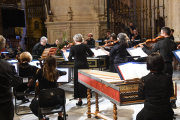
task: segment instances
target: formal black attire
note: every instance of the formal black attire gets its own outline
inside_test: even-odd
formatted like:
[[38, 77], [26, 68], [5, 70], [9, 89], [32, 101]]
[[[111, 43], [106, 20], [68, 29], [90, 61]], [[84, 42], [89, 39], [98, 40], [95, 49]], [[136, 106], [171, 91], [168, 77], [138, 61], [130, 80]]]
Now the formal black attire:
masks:
[[41, 45], [40, 41], [39, 43], [38, 43], [34, 46], [32, 51], [32, 55], [37, 55], [39, 59], [42, 54], [45, 48], [56, 47], [58, 46], [55, 44], [48, 44], [48, 42], [45, 46]]
[[87, 38], [86, 43], [87, 41], [87, 45], [95, 45], [95, 40], [91, 38], [89, 41]]
[[128, 35], [130, 39], [135, 35], [131, 33], [130, 29], [131, 27], [132, 31], [137, 28], [133, 26], [130, 26], [128, 29], [128, 30], [130, 34]]
[[13, 65], [2, 59], [1, 55], [0, 58], [0, 119], [3, 120], [13, 120], [14, 116], [14, 111], [13, 98], [11, 90], [11, 85], [12, 83], [15, 89], [21, 84], [21, 80], [19, 76], [17, 74], [15, 70], [15, 67]]
[[172, 52], [172, 51], [177, 50], [177, 45], [174, 41], [170, 40], [170, 37], [166, 37], [165, 39], [158, 41], [155, 45], [152, 50], [149, 50], [145, 47], [142, 48], [143, 51], [149, 55], [153, 52], [155, 52], [159, 51], [159, 52], [163, 58], [165, 63], [165, 68], [163, 72], [170, 74], [172, 77], [173, 71], [172, 63], [173, 59], [173, 55], [174, 56]]
[[[137, 45], [141, 42], [141, 36], [138, 34], [135, 38], [135, 40], [133, 41], [131, 41], [132, 48], [133, 47]], [[132, 40], [133, 35], [131, 38]]]
[[23, 51], [23, 49], [18, 50], [17, 48], [14, 53], [15, 58], [17, 56], [15, 55], [20, 55]]
[[110, 58], [111, 56], [114, 60], [114, 65], [113, 72], [117, 72], [115, 68], [117, 65], [117, 64], [122, 63], [128, 62], [127, 61], [127, 50], [126, 52], [127, 45], [126, 47], [124, 46], [120, 46], [119, 44], [115, 44], [117, 45], [114, 45], [110, 52]]
[[[33, 77], [36, 73], [36, 72], [38, 69], [38, 67], [29, 65], [28, 63], [20, 63], [19, 68], [19, 76], [22, 77]], [[27, 83], [23, 83], [15, 90], [18, 92], [25, 92], [23, 91], [27, 90], [28, 86], [27, 88]], [[22, 100], [26, 98], [24, 96], [20, 96], [16, 98], [19, 100]], [[29, 87], [30, 90], [34, 90], [34, 88], [33, 87]]]
[[94, 54], [91, 50], [86, 44], [82, 43], [81, 44], [72, 46], [70, 50], [69, 57], [68, 56], [69, 61], [71, 61], [73, 56], [74, 58], [74, 96], [75, 100], [77, 98], [87, 98], [87, 88], [85, 86], [78, 82], [78, 69], [88, 69], [89, 67], [86, 56], [86, 52], [87, 53], [91, 56], [95, 55]]
[[[56, 83], [59, 76], [65, 75], [65, 73], [61, 71], [57, 70], [56, 73], [57, 71], [57, 76], [54, 77], [54, 82], [49, 81], [45, 78], [43, 76], [43, 69], [39, 69], [35, 75], [33, 77], [33, 81], [36, 81], [38, 78], [39, 84], [39, 91], [43, 90], [41, 89], [46, 89], [57, 88], [57, 87]], [[41, 107], [52, 107], [58, 105], [63, 99], [60, 98], [60, 96], [55, 96], [55, 97], [47, 99], [44, 99], [43, 102], [39, 103], [41, 104]], [[30, 105], [30, 107], [33, 113], [38, 117], [38, 101], [35, 101], [34, 103]], [[43, 117], [42, 115], [41, 117]]]
[[151, 72], [149, 74], [144, 77], [142, 77], [139, 84], [138, 93], [138, 97], [141, 99], [145, 99], [144, 106], [144, 107], [137, 115], [136, 120], [173, 120], [173, 115], [174, 113], [171, 106], [170, 101], [170, 97], [172, 97], [174, 95], [173, 84], [171, 76], [167, 74], [160, 72], [155, 73]]
[[174, 41], [174, 36], [172, 36], [174, 35], [170, 36], [170, 39]]

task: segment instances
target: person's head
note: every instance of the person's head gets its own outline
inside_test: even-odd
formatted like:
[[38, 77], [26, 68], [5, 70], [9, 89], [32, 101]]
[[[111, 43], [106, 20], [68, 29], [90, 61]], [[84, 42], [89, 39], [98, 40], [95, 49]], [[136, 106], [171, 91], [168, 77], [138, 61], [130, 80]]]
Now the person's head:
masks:
[[170, 36], [170, 32], [171, 32], [169, 27], [162, 27], [161, 30], [161, 36], [168, 37]]
[[110, 37], [111, 33], [110, 35], [110, 31], [109, 28], [106, 32], [107, 37]]
[[153, 71], [160, 72], [164, 70], [164, 60], [162, 56], [158, 53], [154, 52], [155, 53], [152, 53], [148, 56], [147, 61], [147, 70]]
[[138, 30], [136, 29], [134, 29], [133, 32], [134, 35], [138, 35]]
[[119, 33], [117, 37], [117, 38], [119, 42], [120, 46], [127, 47], [128, 43], [127, 45], [126, 34], [124, 33]]
[[170, 36], [172, 36], [174, 32], [174, 29], [171, 29]]
[[56, 58], [55, 57], [51, 55], [52, 56], [48, 56], [45, 60], [45, 63], [43, 67], [43, 77], [47, 79], [49, 81], [54, 82], [54, 79], [57, 80], [56, 63]]
[[21, 49], [21, 45], [19, 44], [18, 43], [17, 49]]
[[93, 34], [91, 33], [89, 33], [87, 39], [90, 40], [91, 40], [92, 37], [93, 39]]
[[116, 34], [114, 33], [112, 33], [110, 37], [110, 40], [116, 40], [117, 38]]
[[28, 63], [32, 61], [32, 55], [28, 52], [24, 52], [20, 54], [20, 60], [22, 63], [27, 62]]
[[0, 36], [0, 52], [4, 51], [6, 42], [6, 40], [1, 34]]
[[43, 35], [40, 39], [40, 41], [41, 45], [46, 46], [48, 39], [44, 36]]
[[131, 28], [133, 25], [133, 23], [132, 23], [129, 24]]
[[7, 48], [10, 48], [9, 44], [7, 42], [5, 47]]
[[76, 42], [74, 43], [78, 42], [82, 42], [83, 40], [83, 36], [81, 34], [78, 34], [74, 35], [73, 40]]

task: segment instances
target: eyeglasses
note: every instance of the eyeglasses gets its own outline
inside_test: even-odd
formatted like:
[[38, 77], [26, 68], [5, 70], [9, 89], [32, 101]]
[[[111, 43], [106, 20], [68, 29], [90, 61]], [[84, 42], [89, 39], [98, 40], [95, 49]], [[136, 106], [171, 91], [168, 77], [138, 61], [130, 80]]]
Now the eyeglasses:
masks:
[[40, 42], [47, 43], [43, 41], [42, 41]]

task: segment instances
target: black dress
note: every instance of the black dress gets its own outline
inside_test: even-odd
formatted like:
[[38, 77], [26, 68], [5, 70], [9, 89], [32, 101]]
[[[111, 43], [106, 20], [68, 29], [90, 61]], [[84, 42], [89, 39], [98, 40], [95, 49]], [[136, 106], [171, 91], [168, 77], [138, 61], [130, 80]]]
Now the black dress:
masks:
[[128, 62], [127, 61], [127, 54], [126, 47], [120, 46], [119, 44], [115, 44], [117, 45], [114, 45], [110, 52], [110, 56], [114, 61], [113, 60], [114, 64], [113, 62], [114, 66], [112, 69], [112, 72], [117, 72], [115, 66], [117, 66], [117, 64], [122, 63]]
[[94, 54], [86, 44], [82, 43], [79, 45], [75, 45], [71, 47], [68, 59], [71, 61], [73, 56], [74, 58], [74, 96], [75, 100], [77, 98], [87, 98], [87, 88], [83, 85], [78, 82], [78, 69], [87, 69], [89, 68], [86, 56], [86, 52], [87, 53], [91, 56], [95, 55]]
[[172, 120], [174, 112], [173, 111], [170, 102], [170, 97], [174, 95], [173, 84], [171, 76], [167, 74], [161, 72], [157, 73], [153, 73], [151, 72], [146, 76], [141, 78], [139, 85], [138, 92], [138, 97], [141, 99], [145, 99], [144, 106], [144, 107], [138, 114], [136, 118], [136, 120]]

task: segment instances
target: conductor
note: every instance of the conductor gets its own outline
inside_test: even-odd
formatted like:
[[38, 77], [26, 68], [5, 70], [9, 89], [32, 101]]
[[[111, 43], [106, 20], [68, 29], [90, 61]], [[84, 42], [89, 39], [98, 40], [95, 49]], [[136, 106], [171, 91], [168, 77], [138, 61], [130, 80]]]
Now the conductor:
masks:
[[56, 45], [60, 42], [57, 40], [56, 39], [56, 43], [52, 44], [48, 44], [48, 39], [44, 36], [43, 35], [40, 39], [40, 42], [35, 45], [32, 51], [32, 55], [37, 55], [38, 58], [41, 56], [45, 48], [56, 47], [58, 46]]

